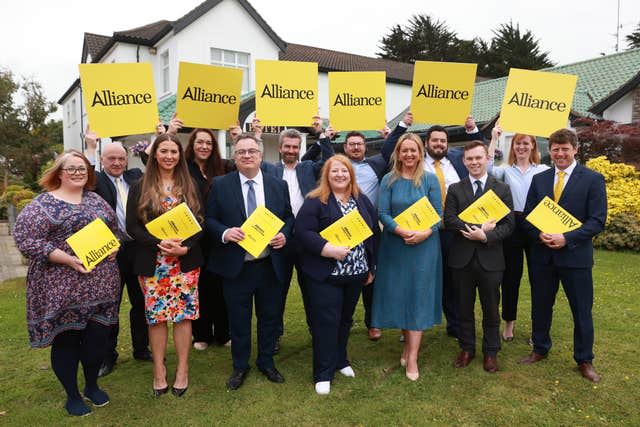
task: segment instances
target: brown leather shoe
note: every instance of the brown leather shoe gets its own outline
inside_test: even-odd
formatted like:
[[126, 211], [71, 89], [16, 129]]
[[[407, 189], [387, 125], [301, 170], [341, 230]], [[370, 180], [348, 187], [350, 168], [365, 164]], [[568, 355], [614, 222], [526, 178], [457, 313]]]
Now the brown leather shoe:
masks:
[[372, 341], [376, 341], [380, 339], [382, 334], [382, 333], [381, 329], [377, 328], [369, 328], [368, 331], [368, 338]]
[[454, 362], [454, 367], [457, 368], [463, 368], [467, 366], [468, 366], [475, 356], [473, 353], [466, 351], [461, 351], [458, 355]]
[[498, 367], [497, 358], [496, 356], [490, 356], [484, 355], [483, 367], [485, 371], [490, 373], [494, 373], [498, 371]]
[[529, 355], [523, 358], [519, 361], [520, 364], [524, 364], [529, 365], [536, 363], [546, 358], [548, 356], [546, 355], [542, 355], [535, 352], [531, 352]]
[[583, 362], [578, 365], [578, 369], [583, 377], [592, 382], [596, 383], [600, 382], [601, 378], [594, 369], [592, 364], [588, 362]]

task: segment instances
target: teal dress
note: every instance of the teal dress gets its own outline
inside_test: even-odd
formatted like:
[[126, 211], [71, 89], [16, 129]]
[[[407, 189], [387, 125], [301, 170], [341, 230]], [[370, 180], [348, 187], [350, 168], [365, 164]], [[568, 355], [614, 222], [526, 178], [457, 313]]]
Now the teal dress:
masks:
[[402, 238], [391, 232], [399, 225], [392, 219], [425, 195], [438, 214], [442, 217], [442, 205], [439, 185], [435, 174], [425, 172], [420, 186], [416, 187], [413, 181], [401, 178], [389, 185], [391, 174], [385, 175], [380, 184], [378, 207], [380, 220], [384, 227], [378, 254], [372, 312], [372, 326], [379, 328], [394, 328], [419, 331], [427, 329], [441, 322], [442, 314], [442, 262], [438, 229], [440, 222], [432, 227], [433, 234], [418, 245], [407, 245]]

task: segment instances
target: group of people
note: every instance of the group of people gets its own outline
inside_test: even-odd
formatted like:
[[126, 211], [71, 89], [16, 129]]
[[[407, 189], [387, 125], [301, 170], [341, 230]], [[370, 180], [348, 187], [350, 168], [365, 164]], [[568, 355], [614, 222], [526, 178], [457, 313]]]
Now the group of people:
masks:
[[[465, 148], [449, 148], [447, 128], [432, 125], [424, 140], [407, 130], [414, 120], [410, 111], [392, 132], [387, 129], [380, 153], [368, 158], [364, 134], [354, 131], [346, 134], [343, 154], [335, 154], [331, 140], [337, 133], [315, 117], [311, 130], [319, 139], [300, 159], [302, 136], [295, 128], [283, 131], [279, 137], [280, 163], [265, 162], [258, 119], [253, 134], [232, 129], [233, 160], [222, 159], [214, 133], [208, 129], [193, 129], [184, 150], [177, 135], [183, 123], [174, 116], [167, 130], [159, 124], [156, 138], [144, 154], [145, 170], [127, 169], [127, 151], [118, 141], [103, 145], [100, 156], [101, 171], [95, 172], [96, 134], [86, 131], [87, 156], [71, 149], [61, 154], [39, 182], [45, 190], [19, 214], [14, 233], [17, 246], [30, 260], [27, 281], [27, 319], [31, 347], [51, 347], [51, 364], [67, 395], [66, 410], [74, 416], [91, 413], [83, 397], [96, 406], [107, 405], [110, 397], [97, 385], [97, 376], [109, 374], [117, 360], [118, 310], [125, 285], [131, 302], [130, 323], [134, 359], [153, 361], [152, 393], [158, 397], [169, 391], [165, 361], [169, 323], [173, 323], [173, 339], [178, 362], [170, 391], [179, 398], [189, 389], [189, 348], [203, 350], [213, 343], [231, 345], [232, 372], [225, 384], [230, 391], [242, 387], [250, 368], [252, 315], [255, 302], [258, 344], [256, 366], [273, 383], [286, 381], [274, 362], [283, 332], [286, 297], [295, 267], [313, 347], [313, 380], [317, 394], [328, 394], [336, 371], [349, 378], [356, 375], [346, 351], [355, 309], [362, 293], [369, 339], [379, 340], [383, 329], [402, 329], [403, 348], [399, 360], [411, 382], [419, 378], [419, 353], [423, 332], [447, 318], [447, 334], [457, 338], [461, 347], [453, 366], [464, 369], [476, 355], [474, 307], [477, 287], [483, 314], [483, 368], [489, 373], [497, 372], [500, 346], [500, 286], [502, 290], [503, 341], [513, 341], [519, 286], [526, 254], [532, 295], [533, 351], [520, 362], [528, 364], [544, 360], [551, 347], [550, 331], [553, 303], [561, 281], [574, 317], [574, 357], [584, 378], [600, 381], [592, 363], [593, 329], [592, 238], [603, 229], [606, 216], [606, 195], [602, 176], [576, 163], [577, 137], [563, 128], [548, 138], [552, 168], [540, 164], [535, 136], [515, 134], [506, 166], [494, 166], [492, 157], [502, 129], [495, 127], [488, 147], [471, 117], [465, 122]], [[96, 218], [101, 218], [120, 239], [121, 249], [88, 272], [65, 240]], [[203, 230], [188, 239], [157, 239], [144, 225], [183, 202], [187, 203]], [[544, 197], [548, 195], [583, 223], [579, 229], [563, 234], [541, 233], [524, 219]], [[265, 207], [285, 224], [256, 258], [237, 244], [246, 238], [241, 226], [259, 205]], [[320, 234], [323, 230], [356, 209], [372, 234], [355, 248], [333, 244]], [[504, 218], [474, 225], [462, 221], [458, 214], [491, 189], [511, 211]], [[421, 198], [426, 198], [442, 220], [426, 230], [405, 230], [394, 219]], [[82, 364], [86, 385], [81, 395], [77, 382], [77, 368]]]

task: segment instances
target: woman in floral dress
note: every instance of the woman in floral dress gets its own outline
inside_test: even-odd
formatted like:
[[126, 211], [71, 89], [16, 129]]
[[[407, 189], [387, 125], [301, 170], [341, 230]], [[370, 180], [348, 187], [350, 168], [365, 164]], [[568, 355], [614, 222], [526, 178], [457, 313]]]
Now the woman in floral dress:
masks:
[[188, 358], [191, 341], [191, 320], [197, 319], [199, 314], [197, 284], [203, 259], [198, 243], [201, 233], [182, 241], [178, 239], [157, 239], [146, 230], [145, 224], [183, 202], [187, 204], [198, 220], [202, 220], [201, 209], [202, 204], [196, 185], [190, 176], [180, 143], [176, 136], [165, 134], [157, 138], [152, 147], [144, 176], [130, 191], [127, 206], [127, 232], [135, 239], [137, 247], [134, 263], [134, 273], [138, 275], [145, 299], [145, 309], [154, 364], [153, 392], [156, 397], [169, 391], [164, 362], [168, 336], [167, 322], [173, 322], [173, 336], [178, 360], [172, 394], [182, 396], [188, 387]]
[[84, 396], [96, 406], [103, 406], [109, 403], [109, 396], [97, 386], [98, 369], [105, 354], [109, 327], [117, 323], [120, 286], [119, 273], [114, 253], [88, 272], [68, 245], [66, 239], [97, 218], [101, 218], [115, 234], [117, 230], [116, 214], [103, 199], [89, 190], [96, 184], [93, 169], [82, 154], [73, 149], [60, 154], [52, 167], [45, 172], [39, 183], [47, 192], [41, 194], [25, 207], [17, 218], [14, 235], [17, 247], [29, 260], [27, 279], [27, 323], [31, 348], [43, 348], [51, 345], [51, 366], [67, 394], [66, 411], [75, 416], [87, 415], [92, 411], [84, 402], [77, 385], [77, 369], [81, 362], [85, 378]]

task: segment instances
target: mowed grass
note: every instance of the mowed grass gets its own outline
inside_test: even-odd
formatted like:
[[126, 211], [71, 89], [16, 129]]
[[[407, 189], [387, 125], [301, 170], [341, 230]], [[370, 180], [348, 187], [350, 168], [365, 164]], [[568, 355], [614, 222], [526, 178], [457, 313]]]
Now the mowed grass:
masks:
[[[314, 393], [311, 370], [312, 351], [298, 288], [292, 284], [286, 316], [286, 331], [276, 363], [286, 378], [285, 384], [271, 384], [254, 367], [242, 388], [234, 392], [227, 392], [224, 384], [231, 370], [230, 350], [225, 347], [212, 347], [203, 352], [192, 351], [190, 359], [190, 388], [181, 400], [169, 394], [156, 399], [151, 396], [151, 364], [134, 360], [131, 355], [126, 296], [122, 306], [121, 318], [123, 323], [119, 345], [120, 358], [115, 371], [99, 383], [111, 396], [111, 403], [103, 408], [95, 408], [91, 416], [80, 419], [69, 417], [63, 409], [64, 394], [50, 367], [48, 350], [29, 350], [26, 331], [24, 279], [0, 283], [0, 425], [248, 425], [325, 425], [338, 426], [361, 425], [484, 425], [493, 426], [548, 425], [640, 425], [640, 372], [638, 365], [640, 285], [640, 255], [599, 251], [596, 255], [594, 316], [596, 336], [594, 364], [604, 379], [597, 386], [581, 378], [572, 359], [572, 322], [566, 299], [561, 290], [556, 305], [552, 334], [554, 346], [548, 359], [534, 366], [520, 366], [517, 361], [531, 350], [525, 341], [530, 329], [530, 295], [527, 283], [523, 283], [515, 341], [504, 345], [499, 355], [500, 371], [494, 375], [484, 373], [480, 356], [466, 369], [453, 369], [452, 362], [458, 350], [455, 340], [446, 336], [442, 325], [426, 332], [421, 349], [420, 378], [415, 384], [408, 381], [398, 363], [401, 350], [398, 331], [385, 330], [379, 343], [367, 340], [361, 305], [357, 310], [348, 350], [357, 378], [345, 378], [337, 373], [330, 396], [319, 396]], [[167, 358], [169, 382], [175, 366], [175, 352], [170, 346]], [[476, 327], [481, 331], [480, 316]]]

